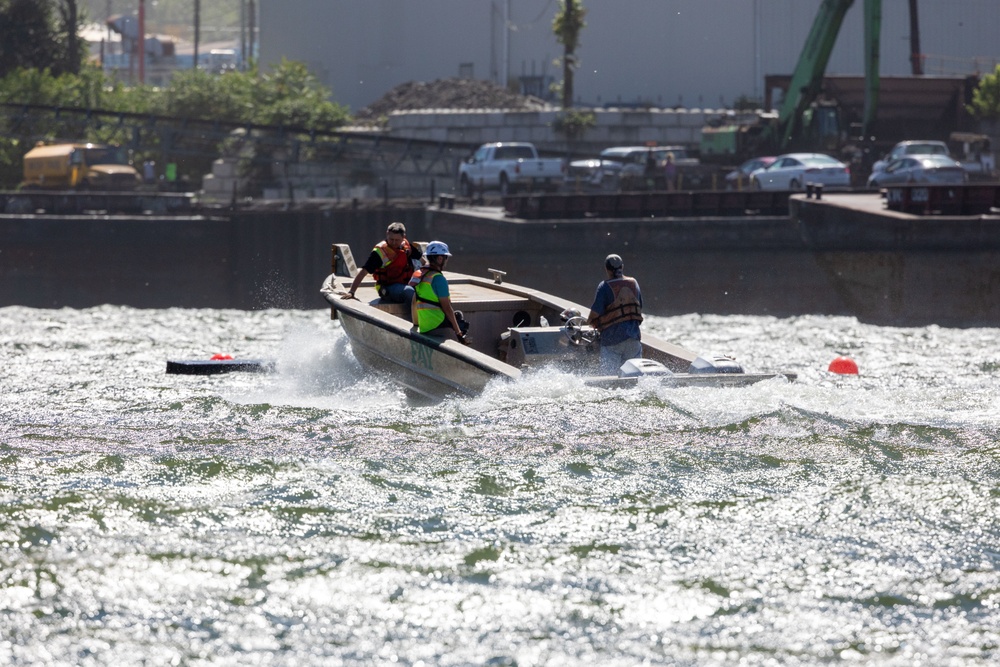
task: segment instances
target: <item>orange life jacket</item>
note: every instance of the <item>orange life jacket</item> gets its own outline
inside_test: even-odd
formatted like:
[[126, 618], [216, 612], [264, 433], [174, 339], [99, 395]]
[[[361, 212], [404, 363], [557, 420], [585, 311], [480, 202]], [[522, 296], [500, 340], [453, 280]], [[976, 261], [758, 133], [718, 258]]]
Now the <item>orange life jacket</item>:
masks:
[[608, 305], [603, 314], [595, 322], [597, 329], [602, 331], [608, 327], [622, 322], [634, 320], [639, 322], [643, 320], [640, 303], [638, 298], [639, 288], [637, 282], [631, 276], [606, 280], [607, 285], [611, 288], [614, 296], [612, 303]]
[[406, 284], [410, 279], [413, 273], [413, 267], [410, 261], [411, 247], [408, 241], [404, 239], [398, 251], [393, 249], [384, 241], [380, 242], [373, 250], [382, 258], [382, 266], [373, 273], [377, 288], [383, 285], [396, 284]]

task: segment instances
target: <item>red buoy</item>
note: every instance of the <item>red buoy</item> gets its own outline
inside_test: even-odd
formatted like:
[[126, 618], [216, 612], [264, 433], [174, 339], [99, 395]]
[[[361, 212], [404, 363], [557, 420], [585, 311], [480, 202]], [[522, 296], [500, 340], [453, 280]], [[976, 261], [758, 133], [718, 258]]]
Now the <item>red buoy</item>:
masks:
[[232, 355], [220, 353], [216, 353], [209, 359], [214, 360], [231, 360], [233, 359]]
[[834, 359], [830, 364], [828, 370], [831, 372], [839, 374], [851, 374], [855, 375], [859, 374], [858, 366], [854, 360], [848, 357], [841, 356]]

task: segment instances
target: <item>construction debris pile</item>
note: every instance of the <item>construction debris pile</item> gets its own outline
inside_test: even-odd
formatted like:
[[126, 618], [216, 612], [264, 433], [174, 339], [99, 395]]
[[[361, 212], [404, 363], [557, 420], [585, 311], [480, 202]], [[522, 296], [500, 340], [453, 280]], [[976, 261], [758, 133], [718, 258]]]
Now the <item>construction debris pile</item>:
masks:
[[410, 82], [399, 85], [371, 105], [359, 111], [354, 118], [359, 122], [380, 123], [393, 111], [428, 109], [502, 109], [533, 110], [546, 108], [547, 104], [539, 98], [518, 94], [489, 81], [452, 78], [430, 82]]

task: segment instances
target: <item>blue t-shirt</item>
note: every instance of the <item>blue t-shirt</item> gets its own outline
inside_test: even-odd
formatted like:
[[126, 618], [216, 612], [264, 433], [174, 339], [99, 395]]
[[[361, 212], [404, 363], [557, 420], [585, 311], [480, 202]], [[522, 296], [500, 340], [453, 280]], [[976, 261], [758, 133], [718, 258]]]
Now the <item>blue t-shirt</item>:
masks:
[[[608, 346], [617, 344], [629, 339], [641, 340], [640, 327], [640, 322], [633, 319], [608, 326], [601, 333], [601, 343]], [[597, 288], [593, 305], [591, 307], [591, 311], [599, 315], [603, 315], [608, 306], [614, 301], [614, 293], [607, 281], [602, 281]], [[636, 282], [636, 294], [640, 307], [642, 306], [642, 295]]]
[[439, 272], [434, 275], [431, 282], [431, 286], [438, 298], [450, 298], [449, 286], [447, 280], [442, 273]]

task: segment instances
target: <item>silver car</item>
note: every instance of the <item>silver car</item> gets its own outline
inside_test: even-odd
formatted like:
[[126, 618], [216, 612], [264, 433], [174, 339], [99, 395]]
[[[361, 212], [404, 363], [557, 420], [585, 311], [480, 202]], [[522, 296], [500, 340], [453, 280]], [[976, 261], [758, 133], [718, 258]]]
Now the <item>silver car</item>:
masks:
[[778, 156], [770, 166], [752, 172], [750, 176], [751, 188], [761, 190], [800, 190], [810, 183], [822, 184], [825, 188], [850, 188], [850, 171], [848, 165], [825, 154], [813, 153], [794, 153]]
[[868, 186], [874, 188], [896, 184], [916, 183], [929, 184], [962, 184], [968, 182], [968, 175], [961, 164], [947, 155], [933, 154], [906, 156], [890, 161], [883, 170], [872, 174], [868, 180]]
[[935, 140], [909, 140], [897, 143], [883, 158], [875, 162], [872, 167], [872, 173], [883, 171], [891, 162], [908, 156], [919, 155], [940, 155], [949, 156], [949, 148], [944, 142]]

